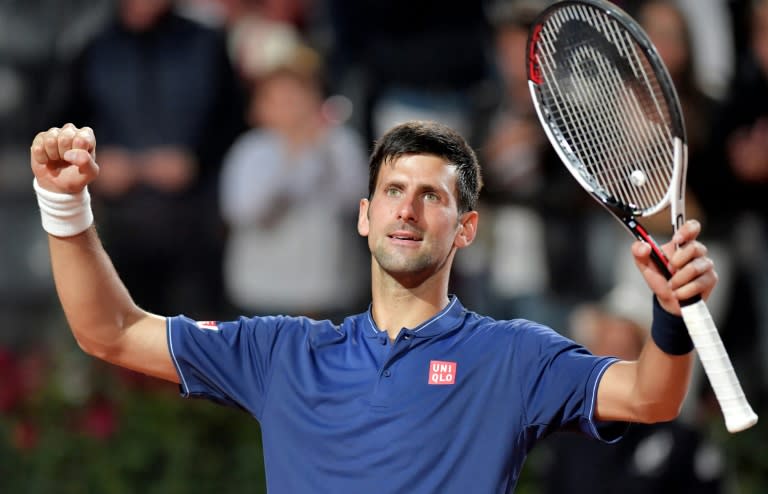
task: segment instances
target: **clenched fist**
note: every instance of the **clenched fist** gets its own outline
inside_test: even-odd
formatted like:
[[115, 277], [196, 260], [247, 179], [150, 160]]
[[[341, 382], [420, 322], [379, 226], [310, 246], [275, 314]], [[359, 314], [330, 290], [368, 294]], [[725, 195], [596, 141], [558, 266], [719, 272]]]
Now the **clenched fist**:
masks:
[[61, 128], [55, 127], [37, 134], [32, 143], [30, 152], [32, 170], [39, 185], [47, 191], [71, 194], [79, 193], [91, 182], [95, 179], [99, 172], [99, 168], [95, 161], [95, 153], [96, 141], [94, 133], [90, 127], [77, 128], [72, 123], [68, 123]]

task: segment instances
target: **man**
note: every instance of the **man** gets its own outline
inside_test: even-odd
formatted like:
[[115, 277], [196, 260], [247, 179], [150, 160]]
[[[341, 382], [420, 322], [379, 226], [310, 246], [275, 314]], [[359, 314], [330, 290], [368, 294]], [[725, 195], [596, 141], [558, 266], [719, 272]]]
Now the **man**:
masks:
[[481, 184], [477, 158], [464, 140], [452, 130], [436, 123], [412, 122], [393, 127], [377, 144], [370, 159], [369, 197], [360, 200], [358, 232], [367, 238], [371, 253], [372, 303], [368, 312], [346, 318], [342, 324], [283, 316], [245, 318], [225, 323], [197, 322], [181, 316], [166, 318], [138, 308], [120, 281], [93, 228], [86, 187], [98, 175], [93, 131], [68, 125], [38, 134], [31, 146], [31, 159], [44, 228], [48, 231], [54, 276], [63, 308], [77, 341], [87, 353], [122, 366], [180, 384], [184, 396], [200, 396], [244, 409], [262, 423], [268, 489], [274, 493], [329, 492], [499, 493], [512, 491], [526, 455], [538, 439], [558, 429], [573, 429], [608, 442], [618, 439], [627, 421], [648, 422], [670, 420], [677, 415], [688, 385], [692, 346], [679, 316], [679, 301], [699, 294], [706, 299], [718, 280], [704, 246], [696, 240], [700, 229], [697, 221], [686, 222], [673, 239], [681, 248], [665, 245], [674, 275], [668, 283], [649, 259], [649, 247], [638, 242], [631, 248], [637, 265], [656, 298], [652, 335], [637, 362], [595, 356], [546, 327], [525, 320], [497, 321], [466, 310], [448, 291], [449, 272], [457, 250], [469, 246], [477, 234], [478, 212], [474, 210]]

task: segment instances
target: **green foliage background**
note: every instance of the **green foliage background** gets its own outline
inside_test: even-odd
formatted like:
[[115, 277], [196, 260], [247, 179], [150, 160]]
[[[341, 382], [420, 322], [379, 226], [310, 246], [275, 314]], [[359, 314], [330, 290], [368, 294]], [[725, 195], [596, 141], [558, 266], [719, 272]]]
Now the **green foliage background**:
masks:
[[[121, 371], [96, 363], [84, 363], [88, 368], [90, 391], [73, 400], [56, 375], [62, 369], [51, 369], [42, 386], [12, 409], [0, 413], [0, 492], [39, 494], [77, 494], [88, 493], [111, 494], [155, 493], [160, 494], [257, 493], [266, 492], [260, 432], [257, 420], [242, 411], [216, 405], [206, 401], [181, 398], [175, 386]], [[95, 402], [108, 410], [101, 421], [112, 434], [95, 432], [82, 425], [83, 416]], [[19, 433], [23, 423], [34, 428], [33, 440], [20, 445]]]

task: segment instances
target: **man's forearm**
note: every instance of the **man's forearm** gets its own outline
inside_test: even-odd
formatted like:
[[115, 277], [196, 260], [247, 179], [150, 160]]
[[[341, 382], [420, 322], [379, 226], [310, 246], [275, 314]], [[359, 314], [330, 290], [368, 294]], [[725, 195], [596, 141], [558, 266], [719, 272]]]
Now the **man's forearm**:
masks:
[[124, 329], [147, 315], [136, 306], [119, 277], [101, 244], [93, 226], [81, 234], [72, 237], [62, 238], [49, 235], [49, 245], [54, 278], [58, 295], [69, 324], [79, 344], [86, 352], [94, 354], [108, 352], [110, 347], [121, 337]]
[[[601, 420], [618, 420], [647, 423], [668, 421], [677, 417], [687, 393], [690, 381], [693, 359], [692, 344], [686, 344], [687, 331], [681, 318], [668, 313], [655, 303], [652, 336], [648, 338], [637, 360], [618, 362], [608, 368], [600, 384], [598, 395], [597, 418]], [[656, 342], [661, 339], [661, 346]]]
[[671, 314], [661, 307], [658, 301], [654, 296], [653, 307], [653, 320], [650, 337], [647, 341], [637, 362], [638, 370], [636, 385], [642, 403], [649, 404], [641, 408], [649, 412], [653, 421], [668, 420], [677, 416], [684, 400], [689, 386], [693, 359], [692, 352], [694, 347], [684, 322], [680, 316]]
[[671, 355], [661, 350], [650, 337], [644, 347], [639, 358], [636, 363], [635, 398], [640, 422], [656, 422], [672, 420], [678, 416], [689, 387], [693, 360], [693, 351], [683, 355]]

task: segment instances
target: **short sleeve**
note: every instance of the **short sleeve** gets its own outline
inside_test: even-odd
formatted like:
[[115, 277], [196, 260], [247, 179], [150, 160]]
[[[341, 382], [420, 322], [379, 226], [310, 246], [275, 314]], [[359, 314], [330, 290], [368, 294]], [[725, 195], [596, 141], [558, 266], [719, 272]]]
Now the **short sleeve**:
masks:
[[271, 364], [278, 347], [278, 335], [287, 323], [287, 319], [281, 317], [243, 318], [230, 322], [198, 322], [184, 316], [168, 318], [167, 329], [169, 349], [179, 377], [182, 396], [206, 398], [219, 403], [244, 409], [258, 418], [263, 407], [270, 377]]
[[556, 430], [577, 431], [605, 442], [614, 442], [620, 439], [628, 424], [621, 422], [599, 422], [595, 420], [595, 408], [599, 383], [607, 368], [618, 360], [612, 357], [595, 356], [582, 346], [543, 326], [534, 325], [531, 331], [525, 336], [526, 342], [524, 346], [527, 350], [519, 355], [523, 368], [522, 402], [528, 427], [540, 438]]

